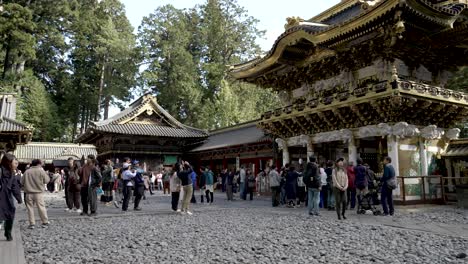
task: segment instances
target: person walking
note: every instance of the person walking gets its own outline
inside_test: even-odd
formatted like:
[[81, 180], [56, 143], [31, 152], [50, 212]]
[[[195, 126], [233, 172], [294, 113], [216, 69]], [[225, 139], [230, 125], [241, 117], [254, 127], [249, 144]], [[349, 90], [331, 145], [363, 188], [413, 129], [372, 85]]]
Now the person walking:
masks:
[[244, 200], [246, 200], [246, 173], [245, 166], [242, 166], [240, 170], [239, 177], [240, 175], [240, 198]]
[[[21, 189], [17, 179], [14, 175], [14, 163], [16, 159], [14, 155], [8, 154], [4, 154], [1, 159], [0, 164], [0, 221], [4, 221], [4, 235], [7, 241], [13, 241], [12, 232], [16, 209], [14, 202], [13, 197], [17, 200], [18, 204], [22, 204]], [[43, 185], [42, 181], [38, 188], [42, 194]]]
[[102, 181], [102, 177], [100, 172], [97, 166], [96, 167], [97, 162], [94, 155], [88, 155], [86, 165], [81, 168], [79, 172], [81, 187], [80, 193], [81, 195], [81, 200], [83, 208], [81, 215], [88, 215], [88, 208], [91, 212], [88, 216], [95, 216], [97, 213], [97, 189]]
[[159, 171], [156, 176], [156, 180], [158, 188], [159, 191], [163, 190], [162, 178], [163, 176], [161, 171]]
[[250, 169], [248, 170], [247, 171], [247, 182], [248, 192], [250, 196], [250, 201], [254, 200], [253, 199], [253, 195], [255, 190], [256, 182], [256, 178]]
[[363, 164], [363, 160], [360, 158], [358, 158], [357, 163], [357, 165], [354, 170], [355, 172], [355, 184], [352, 185], [356, 187], [356, 192], [359, 206], [360, 205], [362, 205], [362, 200], [364, 196], [368, 193], [368, 186], [367, 169]]
[[198, 184], [200, 196], [200, 202], [203, 203], [204, 203], [204, 198], [206, 194], [205, 189], [206, 191], [206, 174], [205, 174], [203, 169], [200, 169], [201, 173], [198, 182]]
[[29, 224], [30, 230], [35, 228], [34, 203], [38, 208], [38, 212], [42, 222], [42, 227], [47, 227], [49, 224], [47, 213], [43, 197], [43, 186], [50, 181], [50, 177], [44, 170], [42, 167], [42, 161], [38, 159], [34, 159], [31, 164], [31, 168], [26, 171], [22, 179], [21, 184], [23, 187], [25, 195], [25, 202], [26, 208], [28, 212]]
[[74, 161], [73, 158], [68, 158], [68, 167], [64, 169], [65, 177], [65, 186], [66, 198], [67, 210], [65, 211], [71, 212], [76, 211], [74, 212], [80, 213], [82, 212], [80, 208], [80, 194], [81, 186], [79, 182], [79, 174], [78, 176], [79, 166], [78, 161]]
[[384, 164], [384, 172], [381, 181], [382, 185], [381, 198], [382, 207], [384, 212], [383, 216], [389, 216], [387, 215], [394, 216], [394, 209], [392, 192], [396, 187], [396, 176], [394, 168], [391, 163], [392, 159], [389, 157], [385, 157], [383, 162]]
[[[349, 161], [346, 170], [348, 178], [347, 200], [347, 208], [354, 209], [356, 204], [356, 190], [355, 181], [356, 177], [354, 163], [351, 161]], [[361, 160], [361, 165], [362, 163], [362, 158]]]
[[53, 191], [54, 193], [58, 193], [61, 189], [61, 182], [62, 178], [60, 173], [60, 169], [59, 168], [55, 168], [53, 176], [52, 175], [53, 181]]
[[152, 194], [153, 196], [152, 190], [151, 192], [150, 179], [147, 173], [146, 172], [143, 176], [144, 184], [144, 189], [143, 200], [146, 200], [146, 192], [149, 191], [151, 196]]
[[190, 175], [193, 170], [189, 163], [186, 161], [181, 164], [177, 163], [176, 165], [177, 173], [177, 177], [181, 180], [181, 184], [184, 194], [183, 193], [182, 213], [185, 214], [192, 215], [192, 212], [190, 212], [189, 207], [193, 189], [192, 186], [192, 181]]
[[339, 158], [336, 162], [335, 167], [333, 170], [332, 175], [334, 190], [333, 188], [336, 203], [335, 204], [337, 214], [339, 220], [346, 219], [345, 213], [347, 200], [346, 197], [346, 191], [348, 187], [348, 180], [346, 172], [344, 168], [344, 158]]
[[214, 177], [213, 173], [208, 166], [207, 168], [206, 166], [204, 173], [203, 172], [205, 179], [205, 188], [206, 198], [207, 204], [212, 204], [213, 202], [214, 183]]
[[104, 163], [102, 169], [102, 188], [104, 192], [104, 193], [101, 197], [101, 202], [106, 203], [106, 205], [111, 205], [113, 199], [112, 194], [113, 184], [114, 186], [113, 171], [112, 163], [108, 158]]
[[307, 163], [306, 168], [303, 179], [308, 191], [308, 209], [309, 215], [314, 216], [319, 216], [320, 193], [322, 185], [318, 167], [316, 163], [316, 158], [312, 156], [308, 159], [311, 161]]
[[288, 202], [288, 207], [295, 207], [295, 201], [297, 197], [297, 180], [299, 175], [298, 174], [293, 166], [287, 166], [289, 165], [285, 166], [290, 168], [286, 175], [286, 184], [285, 186], [286, 194]]
[[335, 198], [333, 186], [333, 181], [332, 177], [333, 169], [333, 161], [329, 160], [326, 165], [325, 172], [327, 175], [327, 201], [328, 209], [329, 211], [333, 211], [335, 208]]
[[132, 170], [131, 165], [132, 164], [127, 163], [123, 163], [122, 167], [123, 191], [123, 199], [122, 210], [123, 212], [127, 212], [129, 203], [131, 198], [133, 194], [133, 189], [134, 185], [132, 180], [134, 179], [136, 175], [136, 171]]
[[270, 187], [272, 194], [272, 207], [276, 207], [279, 206], [280, 202], [280, 191], [281, 193], [280, 186], [281, 178], [275, 166], [271, 166], [271, 169], [269, 173], [269, 179]]
[[[171, 202], [172, 210], [176, 212], [180, 212], [180, 209], [178, 209], [179, 197], [180, 199], [181, 182], [179, 178], [177, 176], [177, 170], [175, 164], [173, 167], [172, 173], [170, 177], [170, 181], [169, 185], [170, 187], [172, 200]], [[168, 173], [170, 172], [165, 172]]]

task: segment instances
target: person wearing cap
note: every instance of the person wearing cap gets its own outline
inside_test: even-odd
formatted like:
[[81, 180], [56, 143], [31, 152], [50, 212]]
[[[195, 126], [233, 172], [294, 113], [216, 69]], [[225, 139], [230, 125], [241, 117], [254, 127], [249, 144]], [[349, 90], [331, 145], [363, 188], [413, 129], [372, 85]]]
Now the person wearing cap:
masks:
[[127, 211], [129, 202], [132, 195], [133, 188], [133, 184], [132, 179], [136, 177], [136, 172], [131, 170], [131, 166], [129, 163], [125, 162], [122, 167], [123, 173], [122, 171], [123, 187], [123, 192], [124, 198], [122, 207], [122, 211], [125, 212]]
[[346, 219], [345, 213], [346, 209], [347, 199], [346, 194], [348, 186], [348, 178], [346, 172], [344, 168], [344, 158], [339, 158], [336, 162], [332, 173], [333, 185], [333, 189], [335, 196], [335, 206], [339, 221], [340, 219]]

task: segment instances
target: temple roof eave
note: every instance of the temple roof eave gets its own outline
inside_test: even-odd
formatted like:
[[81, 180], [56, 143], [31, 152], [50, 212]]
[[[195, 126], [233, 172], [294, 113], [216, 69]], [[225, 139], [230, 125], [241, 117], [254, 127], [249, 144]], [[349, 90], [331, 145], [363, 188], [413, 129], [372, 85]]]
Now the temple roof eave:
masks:
[[306, 40], [315, 46], [323, 46], [322, 43], [334, 43], [350, 39], [347, 34], [351, 33], [355, 36], [361, 35], [367, 30], [366, 26], [387, 14], [393, 10], [399, 9], [408, 11], [408, 13], [412, 13], [425, 20], [438, 24], [443, 27], [448, 28], [453, 27], [453, 22], [461, 15], [466, 12], [465, 6], [459, 10], [452, 10], [432, 4], [425, 0], [408, 0], [405, 2], [405, 8], [400, 7], [400, 1], [396, 0], [387, 0], [378, 3], [367, 11], [350, 19], [343, 23], [338, 24], [318, 30], [312, 30], [310, 26], [306, 25], [300, 25], [294, 26], [286, 30], [275, 42], [272, 48], [264, 57], [255, 59], [242, 64], [234, 65], [230, 67], [230, 74], [233, 78], [245, 80], [249, 78], [255, 78], [263, 74], [265, 70], [277, 64], [286, 49], [291, 46], [302, 40]]

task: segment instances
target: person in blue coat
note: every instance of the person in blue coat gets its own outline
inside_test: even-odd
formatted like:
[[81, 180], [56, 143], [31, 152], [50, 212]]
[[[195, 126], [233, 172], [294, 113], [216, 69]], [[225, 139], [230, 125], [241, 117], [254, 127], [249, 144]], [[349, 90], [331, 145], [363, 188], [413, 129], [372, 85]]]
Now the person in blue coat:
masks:
[[383, 176], [381, 179], [382, 186], [381, 195], [381, 200], [382, 206], [384, 213], [383, 215], [385, 216], [389, 215], [393, 216], [394, 212], [393, 198], [392, 194], [393, 190], [393, 187], [389, 185], [389, 181], [394, 180], [395, 180], [395, 172], [394, 168], [391, 164], [392, 161], [390, 157], [385, 157], [383, 162], [384, 164], [384, 171]]
[[[286, 195], [288, 202], [288, 207], [294, 207], [297, 196], [297, 182], [299, 175], [296, 171], [294, 167], [290, 166], [288, 171], [286, 175], [286, 183], [285, 185]], [[288, 163], [287, 165], [284, 167], [288, 167]]]
[[190, 202], [196, 204], [197, 202], [195, 197], [195, 193], [197, 178], [197, 173], [196, 175], [195, 171], [191, 171], [193, 172], [190, 174], [191, 180], [192, 178], [193, 188], [192, 197]]

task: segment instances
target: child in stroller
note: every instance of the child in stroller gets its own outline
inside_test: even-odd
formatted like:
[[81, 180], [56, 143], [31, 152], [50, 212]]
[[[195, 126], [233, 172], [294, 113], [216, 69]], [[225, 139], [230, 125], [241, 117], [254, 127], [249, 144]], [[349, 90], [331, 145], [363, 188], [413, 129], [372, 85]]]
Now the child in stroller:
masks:
[[368, 211], [371, 211], [375, 215], [380, 215], [381, 211], [376, 207], [380, 204], [378, 200], [378, 194], [379, 188], [374, 172], [370, 168], [369, 164], [363, 164], [366, 169], [366, 173], [368, 184], [368, 190], [362, 195], [358, 198], [358, 205], [357, 214], [364, 214]]

